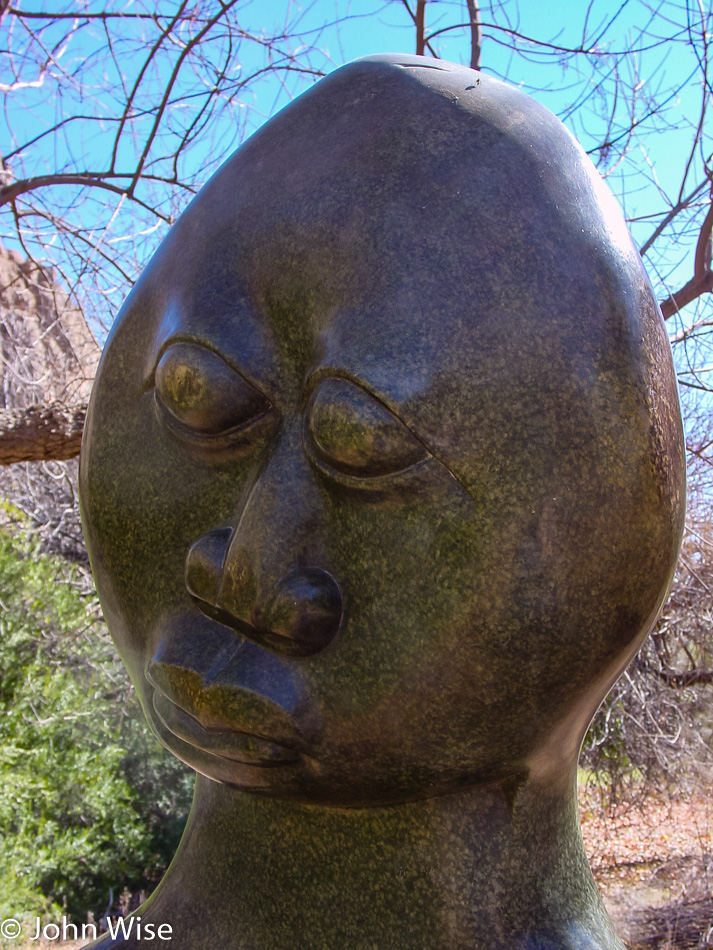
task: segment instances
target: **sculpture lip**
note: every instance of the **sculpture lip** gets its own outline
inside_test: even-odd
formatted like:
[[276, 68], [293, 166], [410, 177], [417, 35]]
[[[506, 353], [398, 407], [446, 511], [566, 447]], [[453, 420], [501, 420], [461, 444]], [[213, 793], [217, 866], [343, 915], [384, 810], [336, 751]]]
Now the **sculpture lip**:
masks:
[[161, 724], [174, 736], [201, 751], [239, 763], [255, 766], [277, 766], [295, 763], [300, 758], [301, 750], [299, 740], [287, 743], [282, 738], [276, 739], [237, 728], [216, 728], [203, 725], [199, 719], [178, 705], [155, 687], [152, 702], [153, 708]]

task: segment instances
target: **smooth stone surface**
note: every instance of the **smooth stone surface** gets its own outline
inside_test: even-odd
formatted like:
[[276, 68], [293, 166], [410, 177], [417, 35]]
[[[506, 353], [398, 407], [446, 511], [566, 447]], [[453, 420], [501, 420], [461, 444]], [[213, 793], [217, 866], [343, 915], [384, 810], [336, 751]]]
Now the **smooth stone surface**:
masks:
[[[684, 448], [673, 365], [659, 308], [617, 207], [581, 148], [549, 112], [513, 88], [454, 64], [393, 55], [357, 61], [331, 74], [270, 121], [221, 167], [168, 234], [128, 299], [107, 343], [92, 398], [81, 461], [81, 494], [88, 546], [107, 621], [159, 739], [199, 773], [194, 807], [181, 847], [163, 882], [139, 914], [144, 922], [172, 924], [171, 948], [398, 950], [621, 950], [587, 867], [575, 804], [579, 746], [593, 713], [652, 625], [670, 584], [686, 507]], [[143, 945], [104, 937], [97, 948]]]

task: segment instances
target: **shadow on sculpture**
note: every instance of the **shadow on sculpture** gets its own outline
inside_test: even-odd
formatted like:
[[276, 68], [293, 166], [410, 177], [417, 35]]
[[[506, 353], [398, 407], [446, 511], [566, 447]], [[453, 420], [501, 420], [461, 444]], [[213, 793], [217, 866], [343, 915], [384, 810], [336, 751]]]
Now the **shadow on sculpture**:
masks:
[[[264, 126], [219, 170], [169, 233], [125, 304], [103, 355], [85, 433], [80, 483], [87, 540], [106, 618], [157, 736], [199, 774], [193, 810], [179, 851], [159, 888], [137, 916], [174, 929], [168, 948], [379, 950], [621, 950], [600, 900], [582, 846], [576, 803], [576, 768], [581, 739], [598, 704], [639, 646], [662, 604], [675, 565], [684, 514], [684, 452], [675, 378], [661, 315], [617, 207], [579, 146], [547, 110], [503, 83], [441, 61], [391, 55], [358, 61], [333, 73]], [[103, 937], [96, 947], [144, 945]]]

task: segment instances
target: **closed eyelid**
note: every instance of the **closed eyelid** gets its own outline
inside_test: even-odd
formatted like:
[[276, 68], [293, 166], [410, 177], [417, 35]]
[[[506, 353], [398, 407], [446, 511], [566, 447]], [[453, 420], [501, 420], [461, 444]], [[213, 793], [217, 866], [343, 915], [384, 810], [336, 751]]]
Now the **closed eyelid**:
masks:
[[[306, 411], [314, 393], [324, 381], [333, 379], [346, 381], [361, 390], [368, 396], [392, 415], [423, 448], [427, 454], [446, 469], [446, 470], [468, 496], [474, 498], [472, 493], [458, 475], [444, 459], [439, 452], [435, 451], [429, 444], [400, 414], [396, 409], [373, 391], [363, 380], [348, 371], [325, 368], [320, 368], [311, 374], [304, 389], [303, 400]], [[415, 468], [423, 463], [416, 463]]]
[[380, 406], [393, 416], [415, 439], [421, 443], [425, 451], [435, 456], [426, 442], [402, 417], [396, 409], [375, 392], [372, 388], [356, 375], [344, 370], [321, 369], [312, 373], [308, 379], [303, 391], [302, 401], [306, 412], [313, 394], [328, 380], [342, 380], [362, 391], [376, 404]]
[[144, 382], [143, 392], [151, 391], [155, 387], [156, 379], [156, 371], [160, 362], [167, 351], [178, 344], [186, 344], [209, 352], [221, 360], [239, 377], [257, 390], [270, 405], [273, 410], [276, 406], [274, 399], [268, 394], [260, 381], [228, 355], [208, 340], [183, 332], [174, 334], [162, 342], [152, 361], [150, 370]]
[[356, 375], [341, 369], [337, 370], [322, 368], [313, 372], [308, 379], [303, 392], [303, 404], [306, 411], [313, 394], [327, 380], [343, 380], [364, 392], [367, 396], [393, 416], [413, 438], [417, 440], [428, 454], [441, 461], [421, 435], [402, 417], [397, 409], [377, 393], [366, 383]]
[[185, 436], [195, 439], [213, 440], [241, 430], [271, 409], [271, 404], [261, 391], [213, 350], [192, 342], [174, 341], [159, 358], [153, 374], [155, 400], [165, 422]]

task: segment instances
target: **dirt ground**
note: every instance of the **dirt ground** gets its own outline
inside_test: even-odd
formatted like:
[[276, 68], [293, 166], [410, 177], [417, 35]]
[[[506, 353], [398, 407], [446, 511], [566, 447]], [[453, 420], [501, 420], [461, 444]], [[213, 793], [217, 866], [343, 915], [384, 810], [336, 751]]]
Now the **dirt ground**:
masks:
[[[631, 950], [702, 950], [713, 945], [713, 801], [706, 801], [702, 794], [681, 794], [675, 799], [669, 797], [649, 798], [642, 804], [633, 804], [602, 812], [597, 798], [589, 799], [582, 790], [580, 804], [584, 837], [593, 870], [616, 928]], [[35, 942], [30, 945], [34, 950], [76, 950], [82, 943], [53, 941], [44, 947]]]
[[713, 803], [699, 793], [647, 799], [643, 804], [622, 806], [603, 814], [598, 807], [589, 807], [583, 795], [580, 804], [584, 837], [593, 870], [610, 914], [621, 936], [632, 950], [692, 950], [713, 946]]

